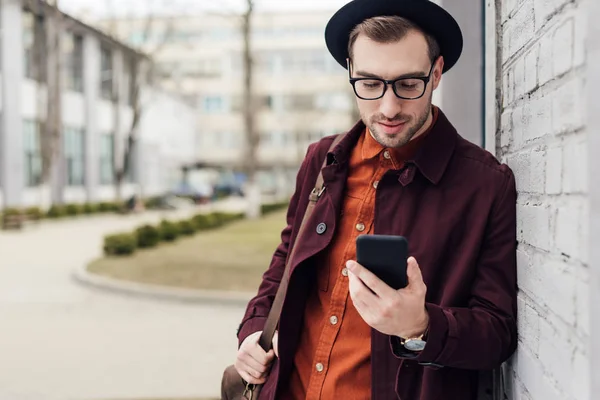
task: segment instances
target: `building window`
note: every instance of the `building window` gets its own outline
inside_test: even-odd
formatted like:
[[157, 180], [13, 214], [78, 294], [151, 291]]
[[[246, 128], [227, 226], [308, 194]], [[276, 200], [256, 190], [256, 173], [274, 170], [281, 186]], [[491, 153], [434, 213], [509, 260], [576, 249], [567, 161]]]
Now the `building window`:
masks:
[[108, 100], [112, 100], [113, 96], [113, 55], [110, 49], [108, 49], [102, 46], [101, 49], [101, 90], [101, 97]]
[[283, 106], [285, 110], [292, 111], [309, 111], [315, 109], [315, 99], [313, 95], [289, 95], [283, 97]]
[[114, 134], [103, 134], [100, 139], [100, 185], [110, 185], [114, 184]]
[[23, 27], [22, 27], [24, 58], [23, 62], [24, 74], [26, 78], [44, 81], [45, 76], [43, 67], [44, 55], [43, 50], [45, 46], [39, 46], [41, 40], [43, 40], [44, 36], [42, 32], [43, 28], [43, 24], [42, 19], [31, 12], [25, 9], [22, 14], [22, 19]]
[[209, 96], [204, 98], [203, 107], [205, 112], [208, 113], [218, 113], [224, 111], [224, 108], [223, 101], [222, 97], [216, 96]]
[[66, 79], [66, 84], [67, 88], [73, 91], [83, 93], [83, 37], [79, 35], [71, 33], [66, 33], [64, 37], [64, 47], [66, 55], [67, 68]]
[[68, 186], [84, 186], [84, 181], [85, 166], [84, 163], [84, 129], [74, 129], [66, 128], [64, 132], [64, 149], [67, 177], [67, 182]]
[[25, 120], [23, 122], [24, 145], [25, 165], [25, 184], [29, 187], [33, 187], [41, 184], [42, 174], [42, 162], [40, 140], [40, 125], [37, 121]]

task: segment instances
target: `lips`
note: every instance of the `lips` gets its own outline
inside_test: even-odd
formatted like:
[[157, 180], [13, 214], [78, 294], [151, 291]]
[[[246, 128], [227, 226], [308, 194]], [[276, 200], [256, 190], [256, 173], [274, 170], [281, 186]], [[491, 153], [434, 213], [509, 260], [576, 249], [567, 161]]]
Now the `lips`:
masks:
[[387, 123], [383, 123], [379, 122], [378, 124], [381, 128], [381, 129], [384, 133], [389, 135], [399, 133], [402, 129], [406, 123], [406, 122], [395, 123], [391, 124]]

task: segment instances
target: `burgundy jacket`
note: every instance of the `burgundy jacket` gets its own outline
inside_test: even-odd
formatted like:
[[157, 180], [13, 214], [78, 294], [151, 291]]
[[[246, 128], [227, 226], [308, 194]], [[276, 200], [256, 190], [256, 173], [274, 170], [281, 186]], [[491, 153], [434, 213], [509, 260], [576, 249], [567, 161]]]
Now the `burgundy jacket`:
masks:
[[[436, 124], [425, 139], [419, 152], [402, 170], [390, 170], [380, 182], [376, 194], [374, 230], [376, 234], [402, 235], [408, 238], [410, 253], [419, 263], [427, 289], [426, 306], [430, 316], [430, 328], [426, 348], [418, 356], [401, 350], [393, 338], [372, 329], [372, 400], [473, 400], [477, 398], [479, 371], [494, 369], [511, 356], [517, 346], [516, 219], [516, 192], [514, 174], [487, 152], [460, 137], [441, 110]], [[316, 256], [332, 242], [343, 201], [349, 155], [366, 126], [359, 122], [332, 152], [327, 153], [334, 137], [328, 137], [310, 146], [298, 173], [295, 193], [292, 197], [287, 216], [287, 226], [281, 234], [282, 239], [264, 276], [257, 295], [250, 301], [238, 332], [239, 343], [249, 335], [262, 329], [278, 287], [289, 251], [295, 242], [299, 227], [323, 160], [327, 157], [327, 165], [323, 171], [326, 189], [315, 207], [297, 251], [279, 325], [279, 355], [262, 390], [260, 399], [276, 399], [288, 380], [303, 323], [302, 318], [309, 287], [315, 284]], [[316, 229], [321, 222], [327, 225], [325, 232]]]

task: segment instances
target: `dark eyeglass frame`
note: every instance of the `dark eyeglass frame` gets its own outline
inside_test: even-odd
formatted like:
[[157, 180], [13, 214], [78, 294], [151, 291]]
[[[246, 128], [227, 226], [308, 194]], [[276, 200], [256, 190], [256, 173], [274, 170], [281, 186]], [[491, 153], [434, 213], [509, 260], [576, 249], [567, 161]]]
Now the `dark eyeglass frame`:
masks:
[[[431, 77], [436, 59], [432, 64], [430, 70], [427, 76], [406, 77], [394, 80], [387, 80], [379, 78], [352, 78], [351, 73], [351, 65], [352, 63], [350, 59], [348, 59], [347, 64], [349, 75], [349, 80], [357, 97], [363, 100], [377, 100], [383, 98], [388, 90], [388, 86], [392, 85], [392, 89], [394, 93], [398, 98], [406, 100], [415, 100], [420, 99], [424, 95], [427, 90], [428, 83], [431, 81]], [[423, 92], [420, 96], [407, 98], [399, 95], [396, 91], [396, 83], [403, 80], [407, 80], [410, 79], [415, 79], [420, 80], [424, 82], [424, 87]], [[363, 81], [365, 80], [378, 81], [383, 83], [384, 87], [382, 95], [376, 98], [365, 98], [359, 95], [357, 91], [355, 86], [356, 82]]]

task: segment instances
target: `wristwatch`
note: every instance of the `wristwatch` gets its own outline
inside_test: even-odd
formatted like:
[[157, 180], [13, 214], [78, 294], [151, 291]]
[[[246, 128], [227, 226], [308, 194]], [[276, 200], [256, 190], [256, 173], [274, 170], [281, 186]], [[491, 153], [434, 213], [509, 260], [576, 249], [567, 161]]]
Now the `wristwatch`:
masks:
[[422, 335], [419, 336], [405, 339], [400, 337], [400, 341], [401, 345], [408, 350], [415, 352], [419, 352], [423, 351], [427, 343], [423, 338], [428, 335], [429, 330], [429, 326]]
[[400, 338], [400, 342], [403, 347], [410, 351], [416, 352], [420, 352], [423, 351], [426, 345], [426, 341], [422, 340], [425, 334], [423, 334], [417, 337], [405, 339], [404, 338]]

